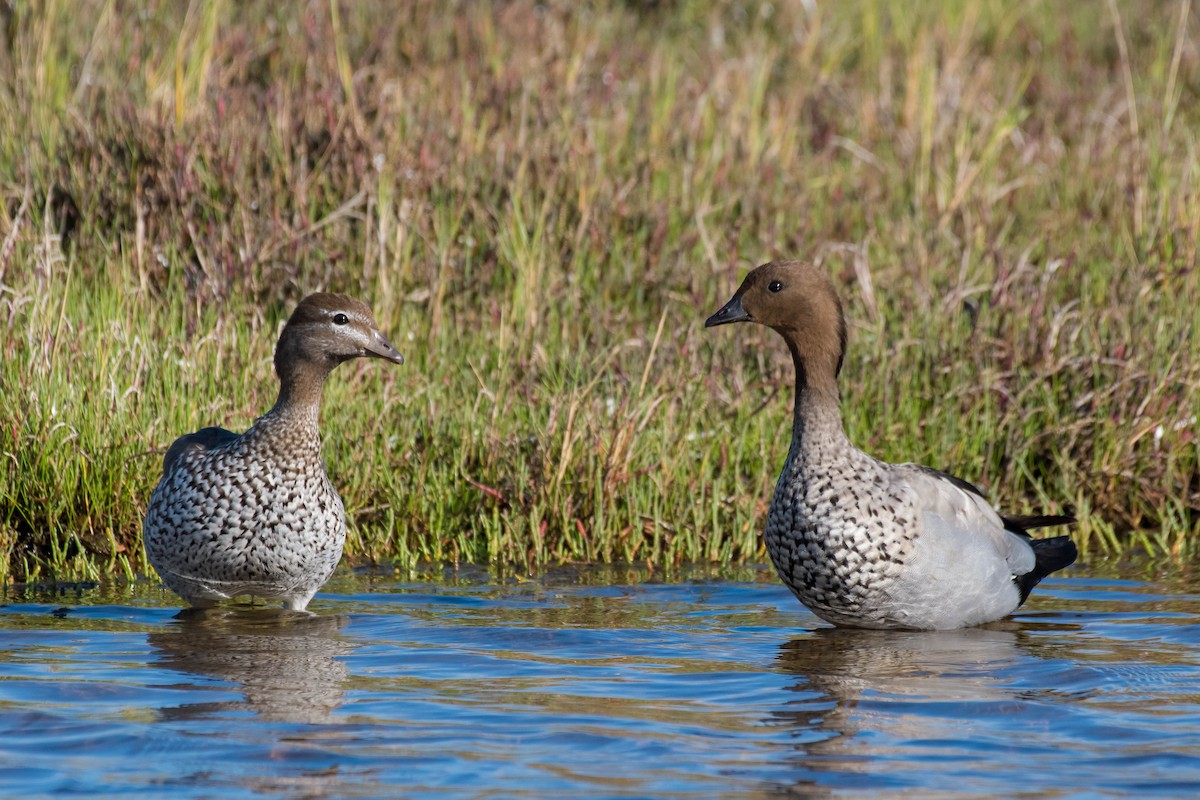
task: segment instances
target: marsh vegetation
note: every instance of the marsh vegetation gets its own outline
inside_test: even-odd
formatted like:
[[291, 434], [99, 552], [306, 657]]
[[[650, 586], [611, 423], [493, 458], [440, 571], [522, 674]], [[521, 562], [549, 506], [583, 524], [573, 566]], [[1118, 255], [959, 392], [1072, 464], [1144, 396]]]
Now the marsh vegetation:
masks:
[[841, 286], [852, 328], [841, 387], [850, 438], [882, 459], [928, 463], [970, 478], [1010, 510], [1074, 508], [1083, 552], [1189, 553], [1199, 528], [1200, 298], [1200, 19], [1190, 3], [1059, 4], [981, 0], [939, 4], [675, 2], [148, 3], [47, 0], [4, 7], [0, 61], [0, 568], [17, 578], [142, 571], [138, 526], [166, 448], [178, 434], [216, 423], [241, 431], [274, 402], [271, 352], [281, 325], [300, 296], [323, 288], [367, 299], [408, 362], [396, 370], [342, 368], [327, 388], [323, 417], [327, 464], [349, 512], [351, 561], [473, 561], [528, 567], [562, 561], [732, 562], [763, 558], [758, 531], [789, 440], [791, 363], [769, 331], [705, 332], [701, 324], [754, 264], [788, 256], [820, 260]]

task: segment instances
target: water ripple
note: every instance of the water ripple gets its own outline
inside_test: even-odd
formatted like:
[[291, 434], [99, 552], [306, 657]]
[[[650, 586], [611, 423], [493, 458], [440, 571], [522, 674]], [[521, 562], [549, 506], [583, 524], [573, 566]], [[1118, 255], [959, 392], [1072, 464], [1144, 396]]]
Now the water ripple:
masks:
[[170, 598], [147, 581], [129, 586], [44, 587], [11, 592], [0, 618], [0, 793], [17, 796], [328, 797], [571, 797], [976, 796], [1190, 797], [1200, 790], [1200, 598], [1187, 583], [1083, 570], [1045, 584], [1016, 618], [979, 629], [929, 634], [830, 629], [805, 611], [763, 569], [664, 582], [610, 570], [554, 573], [537, 580], [492, 580], [485, 572], [404, 582], [392, 576], [343, 574], [313, 603], [314, 616], [257, 607], [180, 615]]

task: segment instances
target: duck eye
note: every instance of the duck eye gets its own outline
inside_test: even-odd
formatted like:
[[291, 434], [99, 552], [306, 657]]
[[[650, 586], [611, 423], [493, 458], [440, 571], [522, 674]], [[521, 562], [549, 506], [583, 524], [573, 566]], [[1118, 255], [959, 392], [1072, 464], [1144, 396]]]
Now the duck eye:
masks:
[[771, 293], [777, 293], [783, 289], [783, 285], [779, 280], [771, 281], [767, 288]]
[[348, 324], [349, 320], [348, 316], [344, 313], [338, 312], [333, 317], [333, 323], [340, 326]]

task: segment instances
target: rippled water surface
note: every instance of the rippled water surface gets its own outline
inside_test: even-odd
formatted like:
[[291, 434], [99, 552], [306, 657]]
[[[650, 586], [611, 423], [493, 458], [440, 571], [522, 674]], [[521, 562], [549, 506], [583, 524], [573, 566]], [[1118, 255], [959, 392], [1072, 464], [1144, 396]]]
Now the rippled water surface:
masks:
[[497, 580], [484, 573], [412, 579], [347, 574], [325, 588], [307, 616], [245, 606], [179, 619], [174, 598], [147, 582], [133, 586], [10, 590], [0, 614], [0, 796], [293, 797], [543, 797], [998, 796], [1093, 797], [1200, 796], [1200, 581], [1176, 569], [1082, 567], [1043, 584], [1016, 618], [989, 628], [936, 634], [833, 630], [800, 607], [766, 570], [687, 574], [663, 582], [637, 571], [562, 572], [531, 580]]

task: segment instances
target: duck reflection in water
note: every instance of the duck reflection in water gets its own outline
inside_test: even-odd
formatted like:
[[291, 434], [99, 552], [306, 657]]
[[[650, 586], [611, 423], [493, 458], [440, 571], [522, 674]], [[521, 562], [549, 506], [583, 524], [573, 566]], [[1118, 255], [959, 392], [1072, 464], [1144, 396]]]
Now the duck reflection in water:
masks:
[[862, 788], [897, 789], [910, 786], [905, 770], [913, 770], [912, 787], [921, 786], [916, 774], [933, 760], [957, 761], [962, 768], [988, 749], [1010, 745], [1024, 737], [1026, 725], [1047, 723], [1024, 718], [1032, 707], [1053, 705], [1053, 696], [1040, 705], [1023, 687], [1026, 670], [1046, 668], [1051, 662], [1037, 657], [1040, 643], [1021, 622], [999, 622], [987, 627], [947, 631], [903, 632], [824, 628], [780, 646], [777, 668], [800, 678], [789, 690], [797, 694], [786, 710], [775, 711], [767, 721], [772, 726], [785, 725], [795, 729], [796, 767], [804, 776], [787, 791], [822, 792], [835, 772], [835, 783], [844, 787], [848, 775], [862, 774]]
[[[292, 723], [325, 723], [343, 702], [348, 670], [342, 657], [354, 648], [338, 636], [347, 619], [340, 616], [322, 616], [264, 608], [247, 611], [235, 607], [182, 611], [172, 629], [149, 634], [149, 642], [160, 654], [159, 667], [231, 683], [244, 699], [187, 704], [159, 711], [164, 719], [200, 718], [231, 711], [252, 711], [262, 720]], [[206, 685], [193, 687], [221, 691], [223, 687]]]

